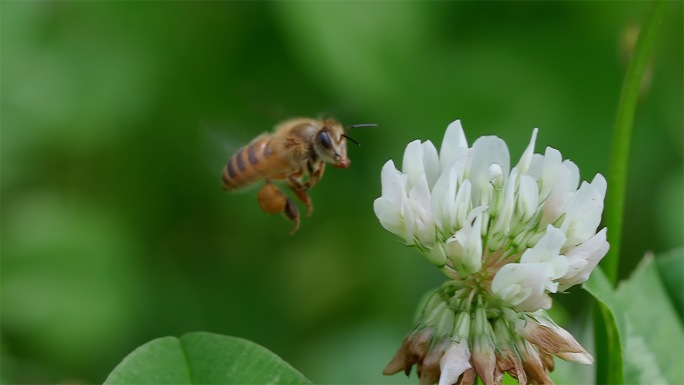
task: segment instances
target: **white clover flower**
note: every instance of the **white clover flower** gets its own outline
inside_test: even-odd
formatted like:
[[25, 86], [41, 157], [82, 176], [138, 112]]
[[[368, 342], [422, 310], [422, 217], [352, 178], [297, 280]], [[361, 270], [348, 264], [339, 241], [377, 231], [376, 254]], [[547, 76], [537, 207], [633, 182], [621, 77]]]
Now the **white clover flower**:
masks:
[[[407, 357], [398, 352], [385, 373], [409, 369], [414, 364], [418, 365], [422, 383], [449, 383], [474, 381], [478, 376], [486, 383], [500, 383], [501, 373], [508, 372], [523, 383], [529, 379], [539, 382], [546, 382], [545, 371], [553, 362], [550, 354], [572, 361], [590, 363], [590, 356], [566, 331], [557, 326], [542, 312], [553, 304], [550, 295], [587, 280], [591, 272], [608, 251], [605, 228], [598, 232], [607, 185], [604, 176], [597, 174], [590, 183], [580, 181], [579, 170], [573, 162], [564, 159], [558, 150], [547, 147], [543, 154], [534, 154], [537, 130], [533, 130], [530, 142], [517, 163], [512, 168], [507, 143], [494, 135], [479, 138], [469, 147], [459, 119], [448, 126], [439, 153], [431, 142], [413, 141], [406, 147], [400, 172], [390, 159], [381, 170], [382, 195], [374, 201], [374, 210], [383, 227], [398, 236], [405, 244], [416, 248], [451, 279], [435, 293], [437, 299], [426, 305], [416, 330], [429, 330], [433, 347]], [[559, 347], [546, 346], [550, 341], [536, 338], [540, 332]], [[463, 317], [488, 321], [464, 323]], [[404, 344], [416, 344], [409, 334]], [[448, 336], [452, 343], [443, 342], [444, 336]]]
[[536, 303], [543, 307], [549, 305], [543, 296], [585, 281], [592, 270], [608, 250], [604, 229], [596, 233], [601, 217], [606, 189], [606, 179], [598, 173], [591, 183], [583, 182], [579, 188], [579, 169], [569, 160], [563, 161], [560, 152], [548, 147], [543, 155], [533, 153], [538, 130], [533, 130], [531, 141], [517, 164], [511, 169], [508, 148], [503, 140], [494, 136], [481, 137], [469, 148], [459, 120], [448, 126], [440, 153], [431, 142], [413, 141], [406, 147], [401, 173], [390, 159], [384, 166], [382, 172], [382, 196], [374, 201], [375, 213], [384, 227], [401, 238], [408, 245], [414, 245], [451, 277], [461, 280], [476, 272], [486, 271], [493, 274], [492, 292], [501, 299], [514, 300], [513, 305]]

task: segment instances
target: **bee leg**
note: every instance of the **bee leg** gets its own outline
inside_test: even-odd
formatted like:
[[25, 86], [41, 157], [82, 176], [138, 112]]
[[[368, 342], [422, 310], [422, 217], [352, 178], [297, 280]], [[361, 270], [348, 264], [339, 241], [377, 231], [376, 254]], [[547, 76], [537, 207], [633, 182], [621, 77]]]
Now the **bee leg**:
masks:
[[298, 198], [306, 205], [307, 209], [307, 215], [310, 216], [313, 210], [313, 206], [310, 198], [307, 193], [308, 189], [312, 186], [309, 181], [303, 183], [299, 181], [293, 176], [289, 174], [288, 180], [290, 187]]
[[313, 210], [313, 206], [310, 198], [308, 195], [306, 190], [296, 190], [296, 189], [292, 191], [294, 191], [296, 196], [306, 205], [307, 209], [307, 216], [311, 215]]
[[257, 196], [257, 201], [264, 212], [271, 214], [278, 214], [284, 212], [287, 217], [295, 223], [295, 227], [290, 234], [294, 234], [299, 227], [300, 221], [298, 211], [293, 201], [286, 196], [278, 187], [266, 180], [266, 182], [260, 190]]
[[319, 181], [322, 177], [325, 170], [325, 163], [321, 163], [319, 167], [314, 170], [312, 174], [311, 181], [312, 186]]
[[286, 197], [287, 200], [285, 209], [285, 213], [288, 218], [294, 222], [294, 227], [289, 234], [294, 235], [298, 229], [300, 225], [300, 219], [298, 211], [296, 206], [292, 200]]

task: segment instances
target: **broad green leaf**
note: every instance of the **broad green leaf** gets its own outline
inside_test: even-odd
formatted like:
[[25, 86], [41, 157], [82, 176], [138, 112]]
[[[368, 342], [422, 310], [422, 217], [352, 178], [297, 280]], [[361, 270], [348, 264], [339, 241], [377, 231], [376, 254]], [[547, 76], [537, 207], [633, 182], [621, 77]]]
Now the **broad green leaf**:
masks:
[[680, 318], [680, 321], [684, 321], [684, 280], [682, 276], [684, 269], [684, 248], [677, 248], [664, 253], [659, 254], [656, 260], [659, 272], [664, 286]]
[[622, 352], [625, 382], [637, 384], [678, 384], [684, 376], [684, 367], [680, 364], [683, 360], [684, 332], [682, 325], [670, 301], [652, 257], [647, 256], [629, 279], [621, 283], [617, 289], [613, 291], [604, 276], [597, 270], [584, 286], [593, 295], [610, 309], [618, 329]]
[[106, 380], [104, 384], [310, 384], [311, 382], [279, 357], [265, 348], [252, 342], [239, 338], [203, 332], [197, 332], [178, 337], [165, 337], [153, 340], [139, 347], [125, 358], [112, 372]]
[[684, 346], [684, 332], [664, 287], [652, 258], [647, 257], [630, 280], [619, 286], [616, 293], [617, 299], [625, 313], [625, 330], [621, 330], [625, 356], [625, 378], [637, 380], [641, 383], [655, 384], [660, 383], [681, 383], [684, 373], [682, 346]]

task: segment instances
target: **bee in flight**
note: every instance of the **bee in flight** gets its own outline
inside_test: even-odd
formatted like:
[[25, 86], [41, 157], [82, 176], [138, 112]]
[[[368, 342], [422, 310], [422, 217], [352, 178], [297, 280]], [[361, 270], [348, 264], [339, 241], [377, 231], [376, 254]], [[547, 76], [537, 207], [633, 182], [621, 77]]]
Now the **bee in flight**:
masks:
[[281, 179], [307, 207], [307, 214], [311, 214], [313, 207], [311, 200], [307, 193], [323, 176], [326, 163], [338, 168], [348, 168], [350, 164], [346, 148], [346, 139], [358, 145], [358, 143], [346, 135], [349, 128], [372, 126], [378, 126], [374, 124], [359, 124], [345, 127], [333, 119], [297, 118], [280, 123], [272, 133], [262, 134], [236, 152], [227, 163], [222, 172], [222, 182], [224, 190], [237, 190], [264, 179], [265, 183], [258, 192], [257, 199], [260, 206], [265, 212], [272, 214], [284, 213], [294, 224], [293, 235], [300, 225], [300, 218], [296, 205], [272, 181]]

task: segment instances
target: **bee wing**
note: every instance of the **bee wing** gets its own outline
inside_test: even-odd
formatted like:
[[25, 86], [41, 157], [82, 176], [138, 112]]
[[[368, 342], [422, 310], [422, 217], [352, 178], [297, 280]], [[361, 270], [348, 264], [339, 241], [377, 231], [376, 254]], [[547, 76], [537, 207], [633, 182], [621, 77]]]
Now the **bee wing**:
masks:
[[237, 129], [229, 129], [226, 125], [218, 124], [206, 124], [204, 123], [199, 125], [198, 134], [199, 138], [198, 142], [201, 146], [200, 151], [203, 157], [203, 162], [207, 171], [212, 177], [217, 179], [220, 184], [222, 169], [234, 154], [243, 146], [250, 142], [254, 135], [245, 130]]

